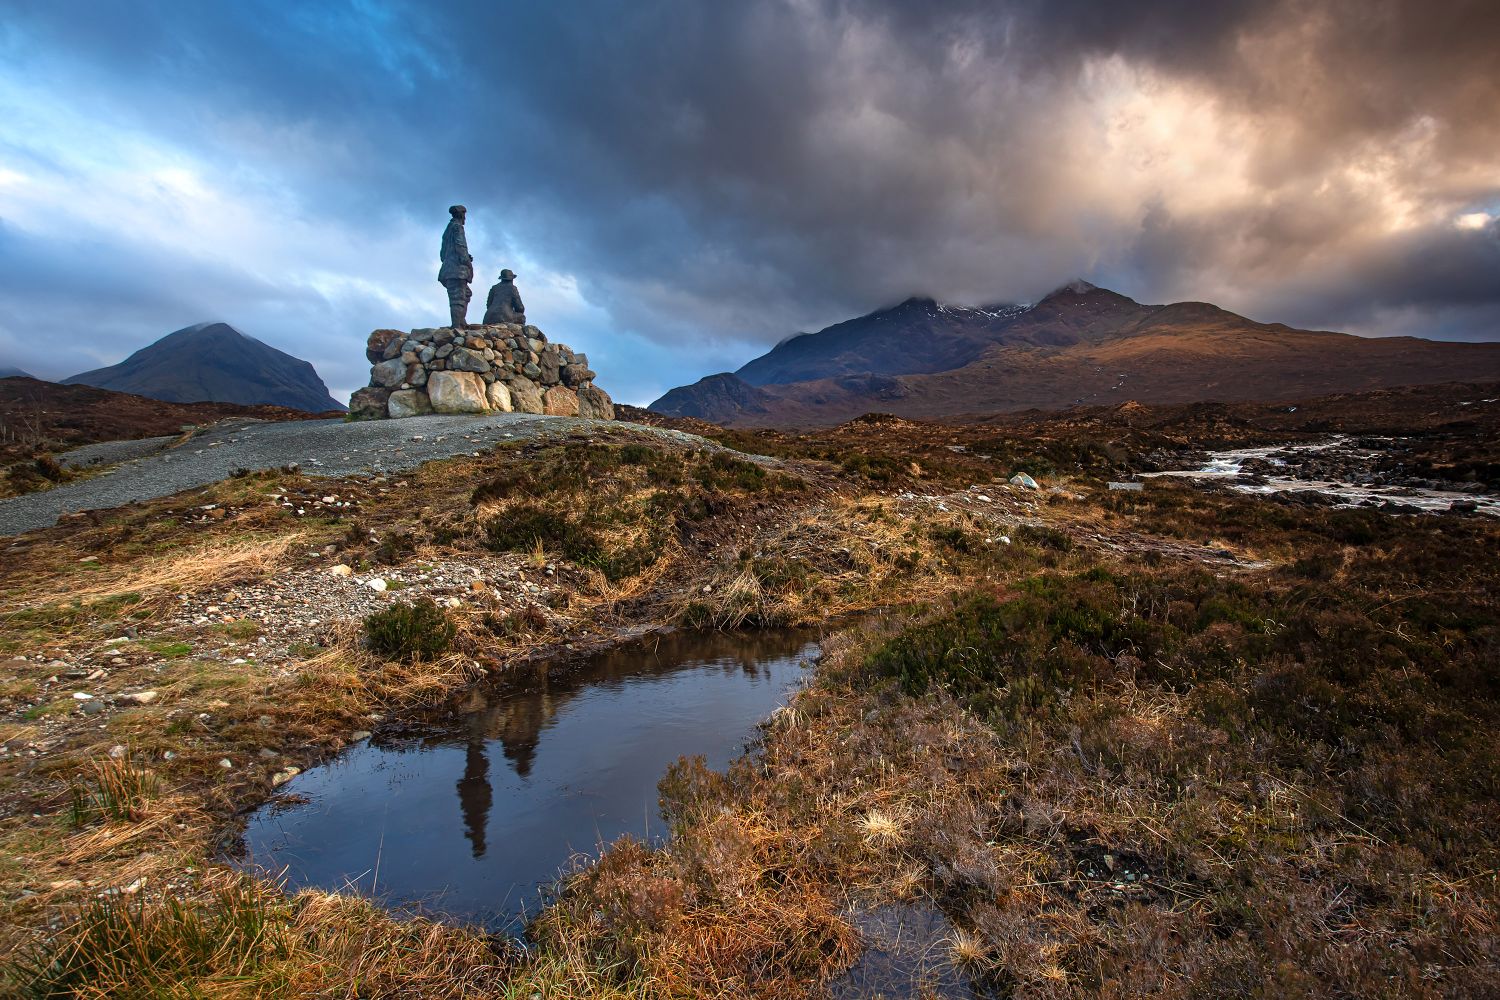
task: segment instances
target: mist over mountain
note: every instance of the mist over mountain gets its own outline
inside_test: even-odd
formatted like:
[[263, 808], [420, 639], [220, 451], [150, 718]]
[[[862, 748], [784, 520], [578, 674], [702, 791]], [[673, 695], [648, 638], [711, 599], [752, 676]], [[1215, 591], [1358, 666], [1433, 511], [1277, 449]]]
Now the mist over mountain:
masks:
[[1150, 306], [1080, 280], [1059, 288], [1033, 305], [951, 306], [921, 297], [785, 341], [733, 372], [714, 375], [666, 393], [649, 407], [662, 413], [742, 426], [807, 426], [836, 423], [874, 410], [927, 418], [1133, 400], [1153, 403], [1272, 400], [1326, 393], [1500, 376], [1500, 345], [1442, 342], [1410, 337], [1370, 338], [1259, 323], [1202, 301]]
[[83, 384], [170, 402], [212, 401], [245, 405], [267, 404], [312, 412], [346, 409], [334, 399], [312, 365], [250, 337], [221, 322], [195, 324], [176, 331], [139, 350], [116, 365], [84, 372], [63, 380], [63, 384]]

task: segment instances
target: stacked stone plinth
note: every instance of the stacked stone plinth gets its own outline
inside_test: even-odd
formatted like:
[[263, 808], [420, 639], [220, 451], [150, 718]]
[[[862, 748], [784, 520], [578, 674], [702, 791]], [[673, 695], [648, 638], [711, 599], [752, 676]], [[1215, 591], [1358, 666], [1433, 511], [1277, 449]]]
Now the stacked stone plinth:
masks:
[[366, 355], [372, 363], [370, 385], [354, 393], [349, 406], [355, 419], [398, 418], [433, 413], [467, 413], [514, 412], [609, 419], [615, 416], [609, 395], [592, 383], [596, 373], [588, 368], [588, 358], [564, 345], [550, 342], [538, 327], [501, 324], [458, 330], [447, 328], [373, 331], [367, 342]]

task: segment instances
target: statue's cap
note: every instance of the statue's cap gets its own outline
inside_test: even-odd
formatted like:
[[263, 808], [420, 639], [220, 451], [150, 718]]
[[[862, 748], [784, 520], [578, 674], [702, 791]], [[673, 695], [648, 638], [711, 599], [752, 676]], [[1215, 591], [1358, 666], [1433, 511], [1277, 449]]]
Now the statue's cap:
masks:
[[508, 268], [501, 270], [499, 277], [503, 280], [511, 279], [513, 280], [516, 276], [515, 272]]
[[462, 205], [454, 205], [449, 208], [450, 215], [457, 215], [462, 213], [466, 213], [466, 207]]

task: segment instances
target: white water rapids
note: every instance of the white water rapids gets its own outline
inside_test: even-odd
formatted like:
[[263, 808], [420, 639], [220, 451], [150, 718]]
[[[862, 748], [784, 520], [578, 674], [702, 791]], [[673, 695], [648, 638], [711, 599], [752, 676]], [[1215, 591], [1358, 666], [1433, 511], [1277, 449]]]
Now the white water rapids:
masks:
[[1294, 472], [1298, 458], [1341, 448], [1372, 463], [1382, 454], [1374, 450], [1354, 448], [1345, 436], [1336, 436], [1321, 442], [1238, 449], [1210, 453], [1203, 466], [1192, 469], [1139, 474], [1141, 478], [1174, 477], [1208, 481], [1227, 480], [1230, 488], [1240, 492], [1264, 495], [1287, 492], [1316, 492], [1337, 499], [1336, 507], [1375, 507], [1388, 501], [1434, 513], [1447, 512], [1454, 503], [1473, 502], [1481, 513], [1500, 517], [1500, 496], [1420, 488], [1395, 484], [1354, 483], [1298, 478], [1293, 475], [1266, 475], [1240, 482], [1232, 481], [1250, 475], [1243, 472], [1244, 465], [1253, 460], [1262, 460]]

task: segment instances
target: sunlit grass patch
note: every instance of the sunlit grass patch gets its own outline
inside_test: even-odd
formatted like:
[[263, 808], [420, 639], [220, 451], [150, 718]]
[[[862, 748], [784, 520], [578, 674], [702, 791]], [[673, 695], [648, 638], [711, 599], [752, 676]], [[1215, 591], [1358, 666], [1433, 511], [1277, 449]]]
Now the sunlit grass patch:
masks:
[[861, 825], [865, 842], [873, 847], [882, 847], [898, 845], [904, 840], [904, 825], [896, 815], [880, 809], [871, 809], [862, 818]]
[[194, 651], [191, 643], [179, 640], [149, 640], [139, 644], [140, 648], [150, 653], [154, 656], [165, 659], [177, 659], [188, 656]]

